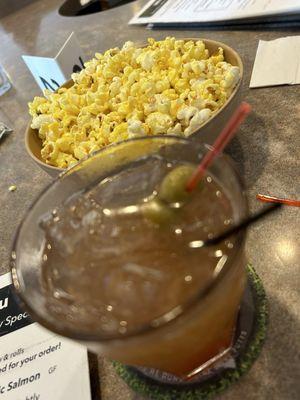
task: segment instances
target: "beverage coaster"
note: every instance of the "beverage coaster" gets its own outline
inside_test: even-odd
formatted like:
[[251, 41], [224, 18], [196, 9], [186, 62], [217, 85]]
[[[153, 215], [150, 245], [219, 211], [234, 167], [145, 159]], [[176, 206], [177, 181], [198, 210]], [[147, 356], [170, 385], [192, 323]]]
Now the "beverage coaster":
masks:
[[248, 371], [260, 353], [265, 338], [266, 332], [268, 315], [267, 302], [263, 285], [261, 280], [252, 266], [248, 264], [247, 268], [248, 280], [240, 308], [235, 337], [231, 350], [225, 356], [210, 367], [187, 382], [171, 374], [167, 373], [151, 368], [127, 366], [123, 365], [118, 362], [113, 362], [114, 368], [119, 375], [134, 391], [139, 393], [147, 398], [157, 400], [203, 400], [209, 399], [222, 392], [231, 385], [240, 379], [242, 375]]

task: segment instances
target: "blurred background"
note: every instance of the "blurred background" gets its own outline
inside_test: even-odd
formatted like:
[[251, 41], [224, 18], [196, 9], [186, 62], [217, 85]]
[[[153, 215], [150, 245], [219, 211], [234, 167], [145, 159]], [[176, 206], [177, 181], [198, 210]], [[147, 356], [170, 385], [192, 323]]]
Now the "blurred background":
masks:
[[[112, 8], [123, 5], [130, 2], [135, 0], [66, 0], [62, 0], [58, 11], [61, 15], [66, 16], [77, 16], [90, 14], [100, 12]], [[0, 0], [0, 18], [12, 13], [21, 8], [25, 7], [29, 4], [38, 1], [44, 1], [42, 0]]]

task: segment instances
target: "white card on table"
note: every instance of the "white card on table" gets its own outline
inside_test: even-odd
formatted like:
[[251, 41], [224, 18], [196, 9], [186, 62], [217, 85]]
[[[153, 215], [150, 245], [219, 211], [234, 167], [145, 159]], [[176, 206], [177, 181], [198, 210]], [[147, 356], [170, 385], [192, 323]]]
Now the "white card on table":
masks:
[[88, 360], [86, 348], [70, 340], [61, 337], [43, 328], [39, 325], [31, 321], [27, 313], [20, 309], [12, 293], [10, 274], [0, 276], [0, 400], [7, 400], [91, 400]]
[[281, 85], [289, 85], [300, 84], [300, 35], [296, 36], [292, 36], [284, 37], [269, 41], [260, 40], [258, 46], [249, 87], [251, 88]]
[[42, 90], [47, 89], [54, 91], [60, 86], [70, 79], [73, 72], [79, 72], [84, 67], [85, 57], [73, 31], [54, 59], [52, 58], [23, 55], [22, 57], [37, 83]]

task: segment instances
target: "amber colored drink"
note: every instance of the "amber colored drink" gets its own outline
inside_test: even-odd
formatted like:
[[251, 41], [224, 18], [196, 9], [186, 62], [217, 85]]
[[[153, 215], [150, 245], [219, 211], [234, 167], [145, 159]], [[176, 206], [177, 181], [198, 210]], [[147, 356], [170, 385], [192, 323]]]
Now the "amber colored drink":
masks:
[[224, 156], [216, 158], [198, 188], [184, 200], [169, 201], [164, 181], [180, 168], [195, 168], [207, 150], [203, 145], [172, 135], [132, 140], [108, 147], [69, 170], [42, 192], [30, 209], [19, 228], [15, 241], [11, 264], [14, 284], [18, 294], [35, 320], [55, 332], [82, 342], [93, 351], [126, 364], [152, 367], [184, 377], [188, 377], [210, 364], [230, 348], [245, 282], [244, 231], [213, 247], [202, 246], [205, 240], [217, 235], [246, 216], [247, 204], [240, 179], [230, 161]]
[[[235, 244], [234, 238], [214, 247], [201, 248], [201, 242], [219, 233], [233, 222], [233, 211], [231, 203], [218, 180], [209, 173], [203, 180], [199, 188], [183, 204], [173, 204], [169, 206], [174, 214], [171, 219], [162, 224], [147, 211], [150, 203], [158, 197], [162, 180], [172, 170], [186, 164], [168, 162], [162, 158], [152, 156], [141, 162], [103, 180], [83, 194], [68, 199], [60, 209], [45, 216], [41, 222], [46, 238], [43, 257], [43, 283], [48, 303], [48, 309], [56, 318], [64, 321], [70, 330], [76, 330], [127, 340], [122, 345], [116, 341], [115, 345], [103, 346], [104, 354], [128, 364], [136, 364], [158, 368], [179, 375], [185, 375], [230, 347], [239, 304], [244, 285], [244, 260], [241, 254], [239, 261], [220, 283], [214, 283], [232, 256]], [[155, 326], [163, 316], [171, 319], [185, 307], [189, 310], [166, 326], [135, 337], [135, 333], [150, 325]], [[213, 283], [215, 287], [194, 307], [188, 306]], [[170, 211], [162, 208], [161, 213]]]

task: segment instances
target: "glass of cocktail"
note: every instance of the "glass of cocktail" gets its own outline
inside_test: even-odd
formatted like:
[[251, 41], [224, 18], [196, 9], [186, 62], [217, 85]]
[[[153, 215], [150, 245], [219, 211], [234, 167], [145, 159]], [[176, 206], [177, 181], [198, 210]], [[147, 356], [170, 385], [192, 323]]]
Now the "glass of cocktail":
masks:
[[189, 196], [178, 189], [178, 181], [182, 184], [201, 160], [208, 148], [202, 144], [174, 136], [161, 136], [133, 139], [107, 147], [68, 170], [43, 191], [32, 205], [19, 227], [13, 246], [11, 265], [14, 285], [19, 298], [35, 320], [51, 330], [84, 343], [93, 351], [126, 364], [151, 367], [182, 377], [191, 377], [227, 353], [232, 343], [240, 303], [246, 280], [244, 248], [245, 232], [239, 232], [216, 246], [203, 246], [204, 241], [219, 234], [232, 224], [236, 224], [247, 215], [247, 203], [241, 180], [229, 158], [223, 155], [217, 157], [195, 190]]

